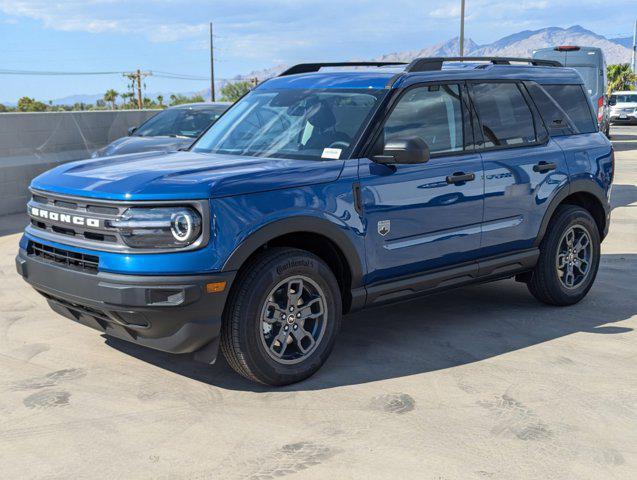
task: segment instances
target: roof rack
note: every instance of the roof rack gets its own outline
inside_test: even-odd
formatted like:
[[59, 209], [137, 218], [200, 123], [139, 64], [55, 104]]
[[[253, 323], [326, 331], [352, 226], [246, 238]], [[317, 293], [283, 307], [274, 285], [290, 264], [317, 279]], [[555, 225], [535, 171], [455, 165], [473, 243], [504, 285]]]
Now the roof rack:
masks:
[[324, 67], [353, 67], [370, 66], [379, 67], [386, 66], [407, 65], [407, 62], [330, 62], [328, 63], [306, 63], [294, 65], [283, 72], [278, 76], [285, 76], [303, 73], [317, 72]]
[[528, 63], [537, 66], [563, 67], [559, 61], [528, 58], [502, 57], [424, 57], [413, 60], [405, 69], [406, 72], [413, 72], [434, 71], [441, 70], [444, 62], [477, 62], [475, 61], [489, 62], [495, 65], [509, 65], [513, 62]]

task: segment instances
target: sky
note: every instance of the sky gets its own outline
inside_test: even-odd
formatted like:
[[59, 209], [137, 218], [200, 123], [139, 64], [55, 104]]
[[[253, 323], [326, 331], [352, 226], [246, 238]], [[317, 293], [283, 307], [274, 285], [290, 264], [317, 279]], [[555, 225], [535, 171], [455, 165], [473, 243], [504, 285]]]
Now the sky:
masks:
[[[306, 61], [339, 61], [370, 58], [390, 52], [420, 49], [458, 36], [460, 0], [375, 0], [233, 0], [0, 0], [0, 69], [74, 72], [148, 70], [203, 77], [209, 76], [208, 22], [213, 21], [215, 33], [215, 73], [218, 78], [227, 78], [280, 64], [291, 64]], [[610, 38], [631, 35], [637, 11], [637, 0], [615, 0], [609, 9], [610, 0], [466, 0], [466, 36], [478, 43], [489, 43], [511, 33], [550, 26], [567, 27], [577, 24]], [[74, 94], [102, 93], [109, 88], [126, 91], [126, 81], [119, 75], [89, 76], [42, 76], [0, 75], [0, 101], [14, 102], [24, 95], [46, 101]], [[147, 92], [185, 92], [202, 90], [210, 84], [205, 80], [183, 80], [149, 77], [146, 81]]]

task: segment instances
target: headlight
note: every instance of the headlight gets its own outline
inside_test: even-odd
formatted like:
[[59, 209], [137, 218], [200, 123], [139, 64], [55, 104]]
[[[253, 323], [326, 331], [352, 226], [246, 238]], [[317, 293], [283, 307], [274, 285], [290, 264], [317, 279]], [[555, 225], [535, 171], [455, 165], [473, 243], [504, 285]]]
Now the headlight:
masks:
[[200, 236], [202, 232], [202, 220], [198, 212], [191, 208], [185, 207], [171, 207], [139, 208], [135, 207], [127, 209], [119, 219], [108, 222], [109, 226], [118, 229], [123, 240], [128, 246], [142, 248], [174, 248], [185, 247], [195, 242]]

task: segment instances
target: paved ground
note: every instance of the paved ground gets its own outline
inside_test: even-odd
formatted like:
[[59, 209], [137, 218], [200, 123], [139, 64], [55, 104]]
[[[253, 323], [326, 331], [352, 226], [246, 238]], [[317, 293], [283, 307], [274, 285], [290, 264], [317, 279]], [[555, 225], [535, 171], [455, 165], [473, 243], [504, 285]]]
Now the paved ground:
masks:
[[349, 316], [333, 355], [321, 372], [308, 381], [286, 389], [261, 389], [237, 377], [223, 361], [211, 368], [101, 337], [95, 332], [57, 316], [14, 273], [13, 261], [23, 217], [0, 218], [0, 283], [0, 297], [0, 478], [116, 478], [261, 479], [285, 476], [292, 478], [547, 479], [637, 479], [637, 152], [637, 128], [614, 128], [618, 170], [615, 181], [613, 221], [597, 282], [585, 301], [571, 308], [553, 308], [537, 304], [522, 285], [509, 281], [459, 290], [408, 303]]

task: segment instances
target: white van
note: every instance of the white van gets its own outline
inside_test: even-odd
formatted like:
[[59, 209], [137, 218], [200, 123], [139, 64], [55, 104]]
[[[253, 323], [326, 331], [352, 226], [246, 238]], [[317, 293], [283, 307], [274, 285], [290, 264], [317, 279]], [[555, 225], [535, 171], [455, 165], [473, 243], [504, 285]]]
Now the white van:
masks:
[[610, 110], [610, 118], [611, 122], [637, 122], [637, 91], [618, 91], [612, 93], [609, 100]]

